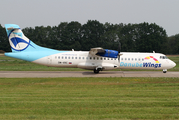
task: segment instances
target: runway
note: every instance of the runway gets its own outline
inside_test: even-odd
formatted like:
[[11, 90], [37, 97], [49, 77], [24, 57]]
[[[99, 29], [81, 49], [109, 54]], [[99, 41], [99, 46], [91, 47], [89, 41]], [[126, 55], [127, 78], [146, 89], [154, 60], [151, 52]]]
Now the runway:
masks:
[[0, 71], [0, 78], [48, 78], [65, 77], [179, 77], [179, 72], [170, 72], [164, 73], [161, 71], [103, 71], [98, 74], [95, 74], [91, 71]]

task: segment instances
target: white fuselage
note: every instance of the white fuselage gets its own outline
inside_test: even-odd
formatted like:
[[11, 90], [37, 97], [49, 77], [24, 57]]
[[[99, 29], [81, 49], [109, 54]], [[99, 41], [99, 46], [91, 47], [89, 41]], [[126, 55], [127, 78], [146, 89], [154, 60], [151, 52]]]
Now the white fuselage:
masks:
[[98, 68], [98, 67], [103, 69], [101, 70], [109, 70], [118, 68], [131, 69], [169, 69], [175, 66], [176, 64], [172, 61], [166, 58], [167, 57], [163, 54], [157, 53], [133, 53], [123, 52], [119, 53], [121, 54], [120, 58], [112, 58], [97, 56], [92, 55], [87, 51], [67, 51], [69, 52], [55, 54], [41, 58], [32, 62], [48, 66], [59, 67], [74, 67], [79, 68], [92, 70]]

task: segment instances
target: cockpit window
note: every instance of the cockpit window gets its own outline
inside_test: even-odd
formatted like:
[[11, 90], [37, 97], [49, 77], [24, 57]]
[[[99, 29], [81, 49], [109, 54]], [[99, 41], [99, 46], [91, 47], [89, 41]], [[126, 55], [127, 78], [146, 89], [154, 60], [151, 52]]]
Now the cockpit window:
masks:
[[160, 59], [169, 59], [165, 56], [160, 56]]

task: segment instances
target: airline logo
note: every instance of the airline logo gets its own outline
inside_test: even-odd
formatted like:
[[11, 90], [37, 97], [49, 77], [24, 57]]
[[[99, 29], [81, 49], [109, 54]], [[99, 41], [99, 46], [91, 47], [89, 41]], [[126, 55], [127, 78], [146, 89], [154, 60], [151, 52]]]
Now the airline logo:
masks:
[[161, 65], [157, 59], [152, 56], [147, 56], [149, 57], [145, 57], [145, 60], [153, 59], [155, 62], [156, 63], [146, 62], [141, 63], [135, 62], [137, 63], [132, 63], [128, 62], [130, 63], [120, 62], [120, 66], [123, 67], [147, 67], [156, 68], [160, 68], [161, 66]]
[[154, 60], [156, 64], [154, 64], [150, 62], [146, 63], [148, 62], [144, 63], [143, 62], [143, 67], [152, 67], [156, 68], [161, 67], [161, 64], [159, 64], [159, 61], [155, 58], [152, 56], [148, 56], [144, 58], [146, 59], [145, 60], [153, 59]]
[[[16, 51], [22, 51], [26, 49], [30, 44], [30, 40], [23, 35], [20, 29], [19, 30], [15, 30], [10, 33], [9, 38], [10, 44], [12, 49]], [[33, 47], [32, 44], [31, 46]], [[16, 31], [18, 32], [15, 32]]]
[[147, 60], [152, 59], [157, 63], [159, 63], [159, 61], [155, 58], [153, 56], [149, 56], [144, 58]]

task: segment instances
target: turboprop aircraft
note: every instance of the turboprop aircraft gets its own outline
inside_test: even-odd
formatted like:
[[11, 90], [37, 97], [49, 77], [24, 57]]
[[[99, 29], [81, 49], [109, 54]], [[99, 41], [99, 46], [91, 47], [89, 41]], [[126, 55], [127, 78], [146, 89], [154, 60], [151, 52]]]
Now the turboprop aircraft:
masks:
[[12, 52], [5, 53], [5, 55], [11, 57], [24, 60], [31, 62], [48, 66], [57, 67], [63, 67], [80, 68], [84, 69], [93, 70], [95, 74], [100, 72], [98, 71], [117, 69], [117, 68], [122, 69], [122, 68], [127, 69], [159, 69], [163, 70], [163, 73], [166, 73], [168, 69], [172, 68], [177, 65], [163, 54], [159, 53], [152, 52], [154, 53], [147, 53], [125, 52], [120, 52], [120, 48], [118, 51], [105, 49], [101, 48], [102, 47], [93, 48], [92, 47], [90, 51], [74, 51], [72, 48], [72, 51], [61, 51], [47, 48], [39, 46], [34, 43], [25, 36], [18, 25], [12, 24], [5, 24], [5, 27], [11, 48]]

